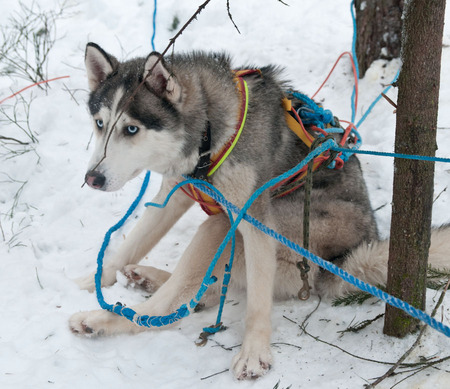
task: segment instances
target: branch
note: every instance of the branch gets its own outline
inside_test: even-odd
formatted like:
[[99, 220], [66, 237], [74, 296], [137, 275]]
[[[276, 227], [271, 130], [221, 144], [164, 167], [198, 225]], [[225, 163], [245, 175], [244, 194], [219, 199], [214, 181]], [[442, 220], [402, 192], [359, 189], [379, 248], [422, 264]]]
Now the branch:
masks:
[[306, 326], [303, 325], [291, 319], [284, 315], [283, 316], [283, 317], [292, 323], [296, 324], [305, 334], [317, 341], [320, 342], [337, 349], [345, 353], [346, 354], [358, 359], [360, 359], [369, 362], [388, 365], [392, 365], [395, 363], [382, 361], [367, 358], [356, 355], [336, 345], [329, 342], [323, 340], [318, 337], [313, 335], [306, 330]]
[[240, 35], [240, 31], [239, 29], [235, 23], [232, 16], [230, 11], [230, 7], [229, 0], [227, 0], [227, 10], [229, 18], [233, 24], [235, 28], [238, 32]]
[[[373, 388], [384, 380], [392, 375], [395, 371], [411, 353], [419, 344], [421, 339], [427, 328], [425, 324], [421, 330], [415, 342], [399, 359], [386, 373], [371, 384], [366, 386], [366, 388], [371, 389]], [[441, 294], [439, 299], [436, 305], [431, 314], [431, 317], [434, 317], [439, 307], [442, 303], [445, 296], [445, 294], [448, 289], [450, 285], [450, 278]]]
[[7, 140], [17, 142], [18, 144], [25, 145], [29, 145], [29, 143], [27, 142], [23, 142], [14, 138], [7, 137], [3, 136], [0, 135], [0, 140]]

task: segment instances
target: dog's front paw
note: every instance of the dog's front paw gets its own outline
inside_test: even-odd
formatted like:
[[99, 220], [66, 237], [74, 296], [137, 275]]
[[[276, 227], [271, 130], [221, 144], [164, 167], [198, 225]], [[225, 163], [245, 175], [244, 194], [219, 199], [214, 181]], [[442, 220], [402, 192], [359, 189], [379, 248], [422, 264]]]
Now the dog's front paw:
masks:
[[71, 317], [69, 320], [69, 326], [72, 332], [79, 335], [90, 337], [97, 336], [106, 335], [112, 331], [108, 331], [108, 327], [113, 318], [111, 312], [102, 311], [98, 311], [80, 312], [73, 315]]
[[87, 337], [112, 335], [122, 333], [137, 333], [142, 331], [146, 328], [139, 326], [125, 318], [110, 312], [103, 310], [95, 310], [97, 311], [80, 312], [72, 315], [69, 321], [69, 326], [72, 332], [78, 335], [87, 336]]
[[244, 342], [241, 351], [233, 358], [232, 369], [236, 378], [240, 380], [247, 379], [255, 379], [260, 377], [267, 373], [271, 366], [272, 361], [272, 357], [269, 344], [266, 346], [261, 344], [257, 344], [258, 342], [251, 344]]

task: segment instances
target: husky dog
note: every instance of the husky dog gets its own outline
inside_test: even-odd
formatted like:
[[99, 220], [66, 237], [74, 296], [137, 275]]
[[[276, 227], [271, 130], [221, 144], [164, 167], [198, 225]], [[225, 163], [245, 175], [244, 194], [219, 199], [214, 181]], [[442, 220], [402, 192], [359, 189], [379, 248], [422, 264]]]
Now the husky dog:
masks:
[[[210, 130], [210, 153], [215, 156], [229, 141], [235, 132], [241, 107], [241, 97], [227, 56], [222, 54], [191, 53], [163, 58], [156, 52], [147, 57], [121, 62], [94, 43], [88, 43], [85, 59], [90, 90], [89, 107], [96, 135], [96, 145], [85, 180], [92, 188], [107, 191], [117, 190], [145, 169], [163, 174], [162, 187], [153, 201], [161, 204], [174, 186], [197, 168], [206, 127]], [[191, 197], [178, 190], [164, 209], [148, 208], [113, 258], [103, 268], [102, 286], [110, 286], [116, 281], [116, 272], [121, 271], [133, 282], [147, 289], [153, 295], [145, 302], [132, 308], [141, 315], [166, 315], [191, 300], [198, 288], [209, 264], [230, 226], [228, 219], [223, 212], [211, 216], [202, 224], [172, 274], [152, 267], [137, 265], [194, 202]], [[379, 241], [376, 225], [358, 159], [353, 155], [340, 170], [323, 169], [314, 173], [310, 214], [310, 250], [320, 257], [337, 264], [350, 273], [374, 285], [386, 283], [388, 242]], [[282, 102], [287, 85], [279, 79], [280, 69], [269, 66], [245, 77], [249, 99], [245, 125], [235, 146], [225, 161], [209, 179], [229, 200], [240, 208], [258, 187], [298, 164], [308, 154], [308, 148], [288, 127]], [[295, 297], [302, 283], [300, 273], [296, 266], [300, 256], [262, 233], [247, 222], [242, 222], [238, 227], [234, 267], [232, 272], [231, 287], [246, 290], [247, 305], [245, 333], [241, 349], [232, 362], [232, 370], [238, 379], [255, 378], [264, 374], [272, 364], [270, 345], [272, 300]], [[268, 191], [258, 198], [248, 211], [250, 215], [301, 245], [304, 189], [300, 188], [282, 197], [276, 198]], [[75, 313], [69, 321], [73, 333], [89, 336], [139, 332], [145, 329], [121, 317], [103, 310]], [[323, 296], [334, 296], [352, 290], [352, 286], [313, 265], [308, 275], [315, 292]], [[450, 250], [449, 229], [440, 229], [433, 233], [430, 261], [438, 265]], [[221, 286], [216, 283], [209, 288], [202, 301], [207, 306], [218, 304]], [[230, 252], [228, 247], [219, 260], [213, 273], [220, 281]], [[83, 289], [94, 290], [94, 279], [92, 275], [77, 281]]]

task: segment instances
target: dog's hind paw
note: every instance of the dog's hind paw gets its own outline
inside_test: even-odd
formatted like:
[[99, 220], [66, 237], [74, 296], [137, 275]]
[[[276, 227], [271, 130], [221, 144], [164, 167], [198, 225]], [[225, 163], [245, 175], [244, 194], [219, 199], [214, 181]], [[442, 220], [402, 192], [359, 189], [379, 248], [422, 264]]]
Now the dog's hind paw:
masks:
[[247, 346], [244, 344], [240, 352], [233, 358], [232, 367], [235, 377], [239, 380], [259, 378], [267, 373], [271, 366], [272, 358], [270, 347], [267, 347], [255, 344]]
[[95, 310], [97, 311], [80, 312], [72, 315], [69, 321], [69, 328], [74, 334], [89, 337], [118, 334], [119, 333], [136, 333], [141, 331], [144, 329], [136, 325], [132, 322], [122, 317], [104, 310]]
[[93, 314], [98, 314], [95, 316], [101, 316], [97, 313], [103, 313], [95, 311], [96, 312], [80, 312], [73, 315], [71, 317], [69, 320], [69, 325], [70, 329], [74, 334], [88, 336], [86, 337], [98, 336], [103, 335], [105, 332], [99, 324], [99, 320], [92, 319]]
[[146, 291], [152, 294], [156, 292], [157, 289], [170, 277], [170, 273], [150, 266], [132, 265], [126, 265], [123, 270], [124, 275], [127, 277], [129, 284], [133, 284], [142, 288]]

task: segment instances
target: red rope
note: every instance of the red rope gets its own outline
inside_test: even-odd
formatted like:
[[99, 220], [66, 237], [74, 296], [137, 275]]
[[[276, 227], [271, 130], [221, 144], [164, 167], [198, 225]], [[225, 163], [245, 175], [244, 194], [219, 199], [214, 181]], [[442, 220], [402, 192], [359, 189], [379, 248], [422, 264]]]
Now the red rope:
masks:
[[327, 76], [316, 92], [311, 96], [312, 100], [319, 93], [322, 88], [326, 83], [335, 69], [337, 65], [344, 55], [348, 55], [350, 58], [353, 71], [354, 78], [355, 84], [355, 112], [357, 111], [358, 93], [358, 77], [357, 75], [355, 63], [352, 55], [350, 52], [346, 51], [341, 54], [335, 62], [332, 68]]
[[301, 119], [296, 110], [292, 107], [291, 111], [294, 115], [297, 121], [300, 125], [301, 127], [303, 132], [308, 139], [311, 143], [314, 141], [314, 138], [309, 134], [305, 128]]
[[60, 76], [62, 77], [58, 77], [51, 79], [42, 81], [32, 84], [5, 98], [0, 101], [0, 104], [4, 103], [5, 101], [14, 97], [28, 89], [35, 86], [57, 80], [71, 77], [69, 76]]

